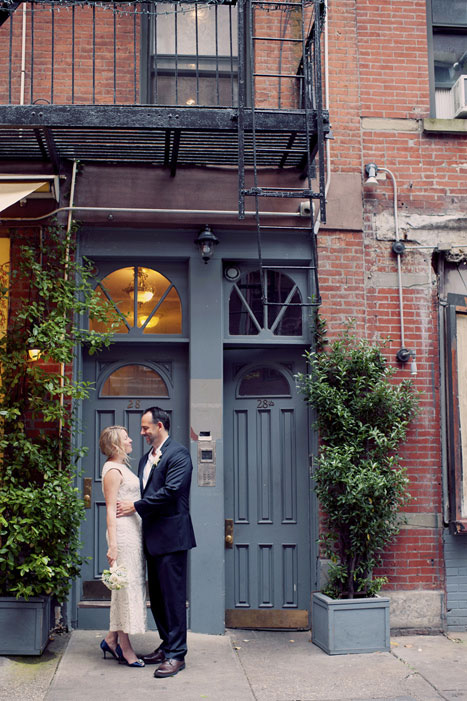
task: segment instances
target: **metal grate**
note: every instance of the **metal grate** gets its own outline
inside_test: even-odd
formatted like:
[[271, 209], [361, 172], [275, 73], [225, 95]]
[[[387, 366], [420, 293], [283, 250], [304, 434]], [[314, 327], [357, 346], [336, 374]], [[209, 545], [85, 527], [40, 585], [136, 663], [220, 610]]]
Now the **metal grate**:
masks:
[[[193, 165], [202, 166], [215, 165], [238, 166], [238, 134], [236, 130], [207, 132], [200, 130], [176, 130], [100, 128], [96, 129], [88, 128], [30, 127], [0, 129], [0, 159], [47, 159], [49, 155], [46, 135], [52, 140], [60, 159], [77, 159], [85, 161], [125, 161], [148, 162], [158, 165], [166, 165], [172, 162], [176, 145], [178, 149], [177, 165]], [[258, 167], [279, 168], [284, 162], [290, 167], [300, 168], [308, 152], [305, 134], [294, 134], [293, 148], [289, 147], [290, 133], [266, 131], [256, 135], [256, 158], [252, 133], [245, 133], [243, 144], [245, 166], [252, 167], [255, 160]]]

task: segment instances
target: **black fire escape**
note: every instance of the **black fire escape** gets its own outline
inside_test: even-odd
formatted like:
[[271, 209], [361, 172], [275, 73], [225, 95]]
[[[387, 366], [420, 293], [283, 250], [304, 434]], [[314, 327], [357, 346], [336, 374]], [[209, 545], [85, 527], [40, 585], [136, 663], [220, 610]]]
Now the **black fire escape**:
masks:
[[[311, 251], [309, 268], [314, 279], [312, 305], [319, 303], [314, 209], [325, 222], [325, 172], [324, 141], [329, 133], [329, 117], [322, 104], [321, 65], [321, 36], [324, 20], [324, 0], [253, 0], [163, 3], [134, 0], [108, 2], [101, 0], [0, 0], [0, 46], [8, 47], [8, 66], [3, 65], [5, 91], [0, 93], [0, 162], [49, 162], [58, 175], [66, 161], [140, 163], [168, 168], [175, 178], [179, 166], [224, 166], [238, 168], [238, 216], [244, 218], [246, 200], [254, 202], [260, 268], [264, 292], [262, 237], [265, 229], [261, 217], [260, 199], [268, 197], [310, 200], [309, 217], [297, 228], [309, 233]], [[295, 169], [301, 176], [300, 188], [265, 185], [261, 178], [265, 169]], [[100, 90], [102, 50], [106, 52], [111, 74], [110, 87], [104, 96]], [[207, 46], [202, 22], [210, 22], [213, 32]], [[102, 48], [102, 23], [105, 14], [107, 43]], [[87, 25], [87, 43], [84, 49], [80, 39]], [[47, 52], [44, 56], [44, 31], [48, 31]], [[67, 36], [67, 55], [63, 56], [63, 36]], [[122, 63], [122, 42], [127, 53]]]

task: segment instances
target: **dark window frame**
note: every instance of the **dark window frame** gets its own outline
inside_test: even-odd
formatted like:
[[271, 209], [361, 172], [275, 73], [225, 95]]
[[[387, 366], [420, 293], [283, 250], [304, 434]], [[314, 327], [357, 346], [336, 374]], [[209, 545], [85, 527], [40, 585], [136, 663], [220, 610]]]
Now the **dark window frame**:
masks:
[[446, 23], [433, 22], [433, 6], [438, 0], [427, 0], [427, 38], [428, 48], [429, 70], [430, 96], [430, 113], [431, 117], [436, 118], [436, 100], [435, 93], [436, 89], [435, 66], [434, 36], [438, 33], [446, 33], [460, 35], [465, 35], [467, 47], [467, 20], [465, 24], [444, 22]]
[[[195, 103], [191, 106], [202, 107], [233, 107], [238, 105], [238, 71], [239, 65], [238, 56], [234, 53], [213, 55], [207, 54], [189, 55], [181, 52], [177, 54], [151, 53], [151, 40], [153, 29], [151, 25], [152, 20], [149, 14], [143, 14], [141, 32], [140, 80], [141, 86], [141, 103], [162, 106], [185, 106], [181, 101], [164, 103], [154, 94], [157, 90], [157, 76], [165, 77], [172, 74], [175, 83], [178, 78], [191, 77], [194, 83], [199, 83], [196, 92], [198, 94], [200, 82], [204, 79], [228, 80], [231, 84], [231, 104], [226, 105], [221, 102], [214, 102], [213, 104]], [[235, 6], [236, 2], [220, 0], [213, 2], [206, 0], [197, 0], [196, 5], [223, 6]], [[238, 34], [236, 30], [232, 34], [232, 52], [238, 51]], [[187, 63], [196, 64], [195, 68], [187, 69]], [[165, 0], [166, 4], [171, 4], [171, 0]], [[161, 66], [157, 65], [160, 59]], [[174, 65], [172, 70], [170, 64]]]

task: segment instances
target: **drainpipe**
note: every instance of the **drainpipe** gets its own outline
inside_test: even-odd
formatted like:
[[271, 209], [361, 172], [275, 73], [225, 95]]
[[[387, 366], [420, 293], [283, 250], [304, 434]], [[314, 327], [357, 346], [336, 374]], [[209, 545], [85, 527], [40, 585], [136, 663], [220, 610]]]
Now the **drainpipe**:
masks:
[[22, 35], [21, 58], [21, 66], [20, 99], [20, 105], [24, 105], [25, 81], [25, 71], [26, 49], [26, 30], [27, 20], [26, 9], [27, 3], [25, 2], [23, 3], [22, 24]]
[[[325, 14], [324, 37], [324, 54], [323, 58], [324, 68], [325, 90], [324, 109], [329, 111], [329, 78], [328, 55], [329, 32], [328, 27], [328, 0], [325, 0], [324, 9]], [[330, 141], [329, 139], [325, 139], [326, 159], [326, 173], [325, 194], [325, 198], [327, 198], [331, 181], [331, 164]], [[319, 211], [314, 225], [314, 234], [317, 235], [319, 231], [321, 223], [321, 211]]]
[[[67, 237], [71, 230], [73, 220], [72, 219], [73, 204], [76, 182], [77, 162], [76, 159], [73, 163], [69, 202], [67, 228]], [[60, 363], [60, 389], [63, 390], [65, 382], [65, 363]], [[65, 257], [65, 263], [68, 264], [70, 255], [69, 246], [67, 246]], [[60, 398], [60, 408], [63, 409], [64, 403], [64, 395], [61, 391]], [[63, 424], [60, 418], [59, 427], [59, 435], [61, 435]], [[65, 270], [64, 277], [65, 281], [69, 278], [66, 269]], [[60, 452], [61, 450], [61, 444], [60, 446]]]
[[442, 481], [443, 519], [445, 524], [449, 522], [449, 502], [448, 479], [447, 452], [447, 426], [446, 403], [446, 379], [445, 318], [445, 309], [447, 305], [445, 290], [445, 260], [443, 256], [438, 256], [438, 278], [439, 282], [438, 297], [438, 316], [439, 338], [440, 380], [439, 398], [440, 402], [441, 459]]

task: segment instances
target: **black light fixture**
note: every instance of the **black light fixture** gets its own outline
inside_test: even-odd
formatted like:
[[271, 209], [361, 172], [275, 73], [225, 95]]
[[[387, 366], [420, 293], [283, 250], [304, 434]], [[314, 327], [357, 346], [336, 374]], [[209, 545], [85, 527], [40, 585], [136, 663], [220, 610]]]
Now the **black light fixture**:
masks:
[[213, 254], [214, 246], [218, 244], [219, 242], [218, 238], [214, 235], [209, 225], [205, 225], [203, 229], [199, 232], [198, 236], [195, 240], [195, 244], [198, 245], [202, 258], [205, 264], [207, 264]]

